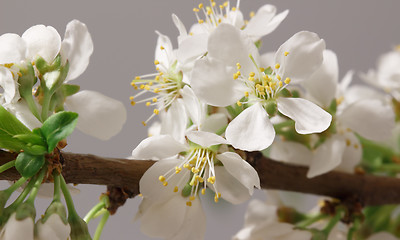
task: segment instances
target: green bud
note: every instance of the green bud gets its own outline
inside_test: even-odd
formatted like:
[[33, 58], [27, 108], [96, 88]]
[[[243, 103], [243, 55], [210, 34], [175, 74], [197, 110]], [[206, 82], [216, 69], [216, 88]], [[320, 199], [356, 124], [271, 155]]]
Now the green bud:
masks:
[[61, 67], [61, 55], [59, 55], [54, 59], [55, 60], [51, 63], [46, 62], [43, 58], [39, 57], [35, 60], [35, 65], [41, 74], [42, 75], [43, 75], [48, 72], [53, 71]]
[[70, 214], [70, 215], [68, 218], [68, 224], [69, 222], [71, 228], [70, 239], [73, 240], [91, 240], [91, 236], [90, 236], [86, 222], [82, 219], [76, 214]]
[[273, 116], [275, 116], [278, 110], [277, 103], [277, 101], [276, 100], [271, 98], [272, 99], [268, 99], [264, 106], [265, 110], [267, 111], [268, 115], [272, 117]]
[[33, 204], [34, 203], [25, 202], [18, 206], [18, 207], [16, 210], [16, 219], [19, 221], [21, 221], [28, 217], [31, 217], [33, 220], [34, 222], [36, 215], [36, 210]]
[[53, 201], [47, 209], [43, 218], [41, 219], [42, 223], [45, 223], [50, 216], [54, 214], [55, 214], [59, 215], [64, 224], [67, 224], [68, 222], [67, 218], [66, 209], [64, 205], [59, 201]]

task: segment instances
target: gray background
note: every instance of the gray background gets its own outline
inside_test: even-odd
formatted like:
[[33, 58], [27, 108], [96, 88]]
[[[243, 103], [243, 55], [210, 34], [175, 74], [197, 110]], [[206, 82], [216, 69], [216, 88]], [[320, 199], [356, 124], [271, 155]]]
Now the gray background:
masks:
[[[86, 23], [94, 41], [94, 52], [87, 70], [76, 82], [83, 89], [90, 89], [98, 91], [124, 102], [128, 111], [128, 121], [121, 133], [107, 142], [95, 139], [76, 131], [69, 139], [68, 151], [80, 153], [89, 153], [110, 157], [127, 157], [131, 151], [146, 135], [146, 129], [140, 124], [152, 111], [142, 105], [130, 106], [128, 97], [135, 93], [128, 83], [137, 75], [154, 72], [154, 51], [156, 40], [155, 29], [170, 36], [176, 46], [176, 37], [178, 33], [171, 20], [171, 14], [176, 13], [188, 28], [195, 20], [192, 10], [200, 1], [188, 0], [109, 1], [79, 0], [60, 1], [50, 0], [22, 1], [18, 0], [10, 1], [0, 0], [0, 34], [11, 32], [21, 34], [29, 27], [36, 24], [52, 25], [63, 35], [67, 23], [74, 18]], [[279, 12], [290, 8], [289, 16], [274, 33], [264, 38], [262, 51], [274, 51], [287, 39], [295, 33], [301, 30], [313, 31], [326, 40], [327, 47], [335, 51], [339, 58], [340, 74], [341, 78], [348, 70], [364, 71], [374, 66], [378, 56], [400, 43], [400, 34], [399, 30], [400, 16], [398, 12], [400, 8], [400, 1], [394, 0], [377, 1], [371, 0], [338, 0], [334, 1], [322, 0], [274, 0], [268, 1], [242, 0], [241, 9], [246, 17], [251, 10], [255, 11], [264, 4], [269, 3], [276, 5]], [[219, 204], [217, 208], [213, 202], [202, 201], [208, 217], [206, 239], [228, 239], [243, 225], [243, 216], [247, 203], [237, 206]], [[105, 228], [102, 239], [149, 239], [139, 232], [139, 224], [132, 221], [140, 199], [133, 199], [120, 209], [116, 215], [111, 217]], [[98, 196], [106, 188], [81, 185], [81, 194], [74, 197], [79, 212], [83, 215], [98, 201]], [[48, 205], [50, 200], [39, 200], [38, 204], [42, 210]], [[92, 233], [97, 226], [94, 221], [90, 226]], [[260, 192], [256, 192], [257, 197], [264, 197]]]

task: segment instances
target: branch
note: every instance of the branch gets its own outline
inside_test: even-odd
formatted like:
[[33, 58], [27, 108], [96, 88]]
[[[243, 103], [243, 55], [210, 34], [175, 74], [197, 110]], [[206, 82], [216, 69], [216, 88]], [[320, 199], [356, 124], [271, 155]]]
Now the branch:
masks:
[[[334, 171], [311, 179], [306, 178], [306, 174], [309, 168], [281, 163], [262, 156], [261, 152], [246, 152], [247, 161], [258, 171], [262, 188], [267, 189], [276, 189], [315, 194], [337, 198], [342, 200], [355, 199], [364, 205], [372, 205], [395, 204], [400, 203], [400, 179], [367, 175], [357, 175], [338, 172]], [[62, 153], [64, 161], [62, 174], [68, 183], [81, 184], [107, 185], [109, 190], [115, 188], [122, 189], [121, 194], [127, 197], [133, 197], [139, 194], [139, 183], [140, 179], [144, 173], [154, 162], [149, 160], [145, 161], [110, 158], [103, 158], [93, 155], [66, 153]], [[20, 178], [19, 173], [13, 168], [0, 174], [0, 180], [16, 180]], [[0, 165], [15, 159], [16, 154], [11, 153], [0, 150]]]

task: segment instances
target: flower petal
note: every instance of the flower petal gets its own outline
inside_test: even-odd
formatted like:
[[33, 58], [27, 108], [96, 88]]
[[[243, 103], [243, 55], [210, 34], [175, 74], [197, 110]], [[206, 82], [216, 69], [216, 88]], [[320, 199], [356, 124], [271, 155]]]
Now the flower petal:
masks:
[[270, 156], [273, 160], [285, 162], [293, 164], [297, 164], [305, 166], [309, 166], [312, 158], [313, 156], [312, 152], [305, 146], [302, 144], [296, 142], [286, 141], [275, 141], [273, 145], [272, 143], [271, 149]]
[[356, 166], [360, 163], [362, 156], [362, 148], [360, 143], [358, 139], [354, 134], [354, 133], [347, 131], [343, 133], [342, 138], [346, 143], [346, 146], [343, 155], [342, 160], [340, 164], [336, 169], [337, 170], [349, 173], [354, 173], [354, 170]]
[[232, 67], [227, 66], [225, 62], [212, 58], [207, 58], [203, 59], [196, 60], [192, 73], [191, 86], [197, 97], [209, 105], [223, 107], [230, 105], [234, 103], [244, 96], [245, 88], [242, 82], [233, 80], [233, 74], [237, 71]]
[[126, 120], [127, 115], [125, 107], [121, 102], [97, 92], [84, 90], [67, 98], [65, 102], [66, 107], [70, 110], [79, 113], [77, 128], [86, 134], [93, 136], [102, 140], [107, 140], [116, 135], [122, 128]]
[[[238, 204], [248, 200], [251, 196], [248, 188], [243, 185], [222, 166], [215, 166], [214, 171], [215, 169], [215, 176], [216, 180], [215, 184], [217, 189], [219, 193], [221, 193], [222, 198], [233, 204]], [[207, 183], [208, 187], [215, 191], [216, 191], [212, 184]]]
[[372, 99], [362, 100], [354, 103], [346, 108], [338, 118], [338, 120], [342, 125], [347, 127], [358, 133], [362, 136], [371, 140], [378, 141], [382, 141], [389, 138], [393, 129], [395, 125], [395, 117], [392, 109], [389, 105], [385, 104], [378, 100]]
[[39, 56], [43, 58], [47, 63], [52, 63], [55, 57], [59, 54], [61, 46], [61, 38], [56, 29], [50, 26], [39, 25], [35, 25], [26, 30], [22, 35], [22, 39], [26, 42], [27, 48], [27, 56], [26, 54], [27, 59], [33, 61]]
[[183, 100], [183, 102], [186, 108], [188, 114], [194, 125], [195, 125], [200, 128], [205, 119], [207, 112], [207, 106], [199, 100], [193, 91], [190, 87], [186, 85], [182, 90], [181, 93]]
[[37, 235], [38, 239], [43, 240], [63, 240], [68, 239], [69, 236], [71, 231], [71, 228], [69, 224], [64, 224], [64, 223], [58, 214], [53, 214], [45, 221], [47, 222], [43, 223], [39, 220], [36, 225], [37, 231]]
[[295, 121], [295, 128], [298, 133], [302, 134], [319, 133], [327, 129], [330, 125], [332, 119], [331, 115], [315, 104], [307, 100], [300, 98], [278, 98], [278, 108], [279, 112]]
[[16, 87], [17, 87], [12, 74], [7, 68], [0, 66], [0, 88], [4, 89], [3, 90], [3, 94], [2, 92], [1, 97], [4, 97], [5, 103], [6, 104], [7, 104], [11, 103], [14, 99], [15, 96], [16, 98], [17, 91]]
[[260, 64], [260, 57], [257, 49], [253, 41], [244, 33], [240, 30], [233, 26], [229, 24], [220, 24], [210, 35], [208, 41], [208, 57], [219, 59], [229, 66], [236, 66], [237, 62], [241, 64], [241, 71], [247, 74], [251, 72], [257, 72], [257, 70], [249, 55], [252, 55], [256, 63]]
[[[171, 158], [169, 159], [164, 159], [155, 163], [145, 172], [140, 180], [139, 185], [140, 191], [142, 195], [146, 198], [150, 199], [153, 203], [159, 203], [167, 201], [168, 199], [176, 195], [181, 196], [180, 192], [173, 192], [176, 185], [181, 191], [189, 179], [188, 171], [182, 171], [177, 174], [175, 174], [175, 167], [182, 163], [182, 159]], [[165, 186], [159, 181], [159, 177], [164, 175], [171, 170], [174, 170], [173, 177], [167, 180], [168, 184], [169, 185]]]
[[269, 147], [272, 143], [275, 137], [275, 131], [272, 124], [269, 119], [268, 115], [259, 102], [246, 109], [230, 122], [225, 132], [226, 138], [231, 145], [236, 148], [247, 151], [259, 151]]
[[368, 238], [367, 240], [384, 240], [382, 239], [389, 240], [398, 240], [398, 238], [387, 232], [377, 232], [379, 233], [375, 233]]
[[317, 148], [313, 159], [312, 160], [309, 171], [308, 170], [307, 177], [312, 178], [319, 175], [329, 172], [335, 168], [341, 163], [345, 149], [346, 143], [340, 138], [336, 137], [332, 137], [326, 141]]
[[223, 128], [227, 126], [228, 122], [227, 116], [223, 113], [216, 113], [207, 117], [204, 122], [201, 129], [203, 131], [215, 133]]
[[7, 33], [0, 36], [0, 64], [14, 63], [18, 63], [23, 60], [25, 59], [26, 49], [26, 44], [23, 40], [19, 35], [10, 33]]
[[335, 98], [338, 82], [338, 63], [336, 55], [333, 51], [329, 50], [325, 50], [323, 53], [323, 57], [324, 57], [322, 65], [308, 78], [303, 82], [304, 86], [313, 99], [315, 99], [321, 106], [325, 107], [329, 107], [331, 101]]
[[180, 43], [183, 39], [187, 37], [187, 33], [186, 29], [184, 25], [178, 17], [177, 15], [173, 14], [172, 13], [172, 17], [174, 24], [178, 30], [179, 32], [178, 41], [179, 45]]
[[[325, 48], [325, 44], [324, 40], [320, 39], [318, 35], [311, 32], [303, 31], [295, 34], [280, 47], [276, 53], [275, 58], [275, 62], [281, 64], [280, 73], [281, 76], [284, 80], [287, 77], [291, 78], [293, 82], [298, 82], [303, 80], [310, 76], [313, 72], [317, 70], [323, 61], [323, 51]], [[285, 57], [285, 52], [290, 53]]]
[[201, 131], [191, 131], [186, 134], [187, 138], [191, 141], [203, 147], [207, 148], [214, 145], [225, 144], [229, 143], [222, 137], [214, 133]]
[[[164, 35], [157, 31], [156, 30], [156, 34], [158, 35], [157, 43], [155, 51], [155, 60], [159, 61], [160, 63], [159, 67], [162, 68], [169, 68], [174, 62], [176, 58], [174, 56], [172, 44], [168, 36]], [[164, 73], [168, 71], [168, 69], [163, 69]]]
[[[26, 126], [30, 129], [38, 128], [42, 126], [42, 123], [33, 115], [28, 106], [28, 105], [24, 99], [20, 99], [18, 102], [5, 106], [7, 110], [13, 114]], [[38, 109], [40, 110], [40, 108], [38, 105]]]
[[169, 109], [165, 113], [162, 118], [161, 129], [160, 134], [170, 135], [171, 136], [176, 140], [181, 143], [185, 143], [185, 133], [188, 122], [188, 118], [186, 112], [182, 99], [177, 99], [170, 105]]
[[3, 228], [0, 233], [0, 239], [5, 240], [18, 240], [16, 239], [33, 240], [34, 238], [34, 223], [32, 218], [31, 217], [27, 217], [22, 220], [17, 220], [16, 217], [16, 213], [13, 213], [9, 218], [7, 222]]
[[199, 34], [197, 35], [189, 36], [180, 42], [179, 47], [177, 50], [176, 55], [178, 62], [183, 65], [189, 65], [207, 52], [207, 43], [208, 35], [206, 34]]
[[149, 137], [140, 142], [138, 146], [132, 151], [132, 158], [142, 160], [159, 160], [174, 156], [180, 152], [187, 150], [186, 146], [176, 141], [172, 136], [168, 135], [159, 135], [155, 136]]
[[289, 11], [286, 10], [276, 16], [276, 7], [270, 4], [266, 4], [260, 8], [257, 12], [254, 17], [251, 18], [243, 31], [251, 38], [254, 42], [258, 40], [262, 37], [274, 31], [286, 17]]
[[246, 161], [241, 158], [238, 154], [231, 152], [226, 152], [217, 155], [216, 158], [222, 162], [226, 170], [240, 182], [244, 186], [248, 189], [250, 195], [252, 195], [254, 191], [254, 187], [260, 188], [260, 180], [257, 171]]
[[70, 65], [68, 75], [66, 81], [72, 80], [76, 78], [82, 74], [86, 69], [89, 63], [89, 59], [93, 52], [93, 42], [89, 33], [86, 25], [77, 20], [73, 20], [67, 24], [66, 30], [62, 44], [62, 53], [64, 60], [68, 59]]

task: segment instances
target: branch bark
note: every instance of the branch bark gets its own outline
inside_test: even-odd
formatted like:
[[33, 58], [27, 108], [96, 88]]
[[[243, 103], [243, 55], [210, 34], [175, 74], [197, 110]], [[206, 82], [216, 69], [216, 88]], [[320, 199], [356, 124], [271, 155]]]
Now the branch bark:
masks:
[[[400, 204], [400, 179], [365, 175], [357, 175], [338, 172], [334, 171], [311, 179], [307, 179], [306, 175], [308, 168], [300, 166], [296, 166], [277, 162], [265, 157], [259, 152], [246, 152], [247, 160], [258, 172], [261, 182], [262, 189], [275, 189], [292, 191], [327, 196], [343, 200], [352, 199], [357, 199], [361, 204], [366, 205]], [[110, 189], [116, 188], [122, 189], [124, 194], [128, 197], [133, 197], [139, 194], [139, 183], [140, 179], [146, 170], [154, 164], [154, 161], [133, 160], [110, 158], [104, 158], [92, 155], [68, 153], [62, 153], [64, 161], [62, 173], [67, 183], [105, 185]], [[16, 180], [21, 177], [14, 167], [0, 174], [0, 180]], [[0, 165], [15, 159], [16, 154], [11, 153], [0, 150]]]

